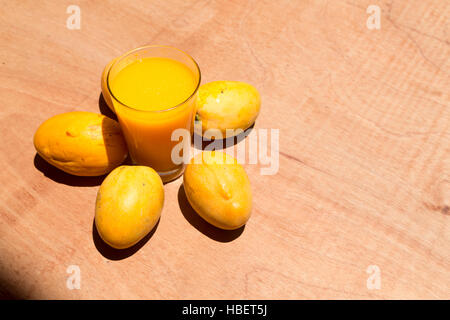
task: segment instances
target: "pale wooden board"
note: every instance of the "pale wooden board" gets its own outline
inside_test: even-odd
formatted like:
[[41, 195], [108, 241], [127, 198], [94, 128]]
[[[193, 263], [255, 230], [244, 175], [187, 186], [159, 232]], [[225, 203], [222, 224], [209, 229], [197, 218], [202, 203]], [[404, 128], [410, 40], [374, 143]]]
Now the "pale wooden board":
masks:
[[[15, 298], [204, 298], [450, 298], [450, 0], [342, 1], [51, 1], [1, 0], [0, 23], [0, 160], [2, 164], [0, 198], [0, 293]], [[213, 80], [238, 80], [250, 82], [260, 90], [264, 105], [254, 128], [278, 128], [280, 132], [280, 165], [278, 175], [260, 176], [261, 165], [245, 165], [254, 193], [253, 215], [242, 233], [218, 232], [196, 217], [179, 191], [182, 180], [165, 185], [166, 202], [158, 228], [143, 246], [125, 258], [106, 249], [93, 235], [94, 202], [100, 179], [67, 177], [36, 158], [31, 138], [41, 122], [55, 114], [75, 110], [99, 111], [100, 77], [104, 65], [116, 55], [145, 44], [168, 44], [186, 50], [200, 63], [204, 83]], [[66, 29], [66, 7], [72, 3], [81, 6], [81, 30]], [[381, 8], [381, 30], [368, 30], [366, 7], [377, 3]], [[367, 266], [376, 264], [381, 270], [381, 290], [367, 290]], [[78, 265], [81, 271], [81, 290], [67, 290], [67, 266]]]

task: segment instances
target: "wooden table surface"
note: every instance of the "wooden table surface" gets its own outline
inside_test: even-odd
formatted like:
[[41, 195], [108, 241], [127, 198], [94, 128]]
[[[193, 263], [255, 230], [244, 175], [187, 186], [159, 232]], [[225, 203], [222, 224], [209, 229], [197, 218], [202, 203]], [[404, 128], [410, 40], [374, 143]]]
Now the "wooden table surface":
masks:
[[[262, 298], [312, 299], [339, 298], [450, 298], [450, 0], [233, 1], [61, 1], [1, 0], [0, 25], [0, 131], [0, 182], [0, 296], [12, 298], [96, 298], [198, 299]], [[76, 110], [107, 112], [100, 98], [100, 75], [106, 62], [126, 51], [145, 44], [169, 44], [185, 50], [198, 60], [204, 83], [215, 80], [241, 80], [255, 85], [262, 95], [262, 109], [253, 129], [279, 129], [279, 171], [274, 175], [261, 175], [262, 164], [245, 164], [255, 197], [252, 216], [245, 228], [234, 232], [219, 231], [201, 220], [187, 204], [180, 179], [165, 185], [165, 206], [158, 226], [143, 242], [129, 250], [116, 251], [107, 247], [93, 230], [94, 204], [101, 178], [80, 178], [61, 173], [36, 156], [31, 138], [41, 122], [56, 114]], [[81, 9], [81, 30], [67, 29], [67, 7], [73, 3]], [[381, 7], [381, 29], [370, 30], [365, 23], [371, 14], [365, 11], [371, 3]], [[69, 266], [80, 267], [80, 289], [68, 290]], [[372, 285], [378, 276], [380, 287]]]

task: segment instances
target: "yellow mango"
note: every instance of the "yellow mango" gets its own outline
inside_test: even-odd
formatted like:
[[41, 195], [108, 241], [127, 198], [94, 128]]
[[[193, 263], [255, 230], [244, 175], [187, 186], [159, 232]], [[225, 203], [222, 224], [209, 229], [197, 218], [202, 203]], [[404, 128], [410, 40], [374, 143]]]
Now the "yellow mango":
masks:
[[128, 154], [127, 147], [118, 122], [99, 114], [88, 112], [69, 112], [54, 116], [41, 124], [34, 136], [34, 145], [39, 155], [48, 162], [58, 168], [70, 174], [81, 176], [96, 176], [106, 174], [119, 165], [124, 161]]
[[135, 244], [143, 238], [154, 228], [160, 217], [164, 201], [164, 192], [162, 180], [155, 170], [149, 167], [143, 166], [127, 166], [123, 165], [113, 170], [105, 179], [101, 185], [97, 194], [95, 214], [95, 225], [99, 234], [103, 241], [112, 247], [118, 249], [124, 249], [130, 247]]
[[214, 151], [205, 151], [194, 157], [186, 167], [183, 178], [183, 182], [186, 196], [193, 209], [205, 220], [211, 224], [219, 228], [229, 230], [237, 229], [245, 224], [250, 217], [252, 204], [252, 197], [250, 183], [246, 173], [242, 166], [238, 164], [236, 159], [229, 155], [222, 152]]
[[260, 111], [261, 101], [258, 91], [251, 85], [245, 82], [233, 81], [215, 81], [202, 85], [199, 89], [196, 104], [197, 112], [196, 119], [202, 122], [202, 132], [196, 132], [210, 138], [219, 132], [224, 138], [232, 135], [226, 133], [226, 129], [240, 129], [244, 130], [250, 127], [255, 121]]
[[107, 78], [109, 70], [114, 62], [115, 62], [116, 58], [110, 61], [105, 67], [102, 73], [101, 80], [101, 89], [103, 97], [108, 107], [115, 113], [115, 110], [112, 101], [112, 99], [107, 86]]

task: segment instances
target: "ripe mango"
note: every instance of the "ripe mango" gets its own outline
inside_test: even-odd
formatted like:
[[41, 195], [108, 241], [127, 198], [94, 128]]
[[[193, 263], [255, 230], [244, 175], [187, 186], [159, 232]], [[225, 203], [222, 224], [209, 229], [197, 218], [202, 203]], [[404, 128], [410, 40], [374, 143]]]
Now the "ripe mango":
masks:
[[194, 157], [186, 167], [183, 178], [183, 182], [186, 196], [193, 209], [204, 219], [211, 224], [219, 228], [229, 230], [237, 229], [245, 224], [250, 217], [252, 204], [252, 196], [250, 183], [246, 173], [242, 166], [238, 164], [236, 159], [229, 155], [222, 152], [214, 151], [205, 151]]
[[67, 173], [79, 176], [97, 176], [105, 174], [121, 164], [127, 156], [128, 150], [119, 125], [117, 122], [103, 115], [90, 112], [69, 112], [54, 116], [42, 123], [34, 135], [34, 145], [38, 154], [44, 159], [51, 164]]
[[215, 81], [202, 85], [199, 89], [196, 102], [196, 106], [197, 110], [196, 119], [202, 122], [202, 133], [198, 132], [209, 139], [219, 133], [225, 138], [231, 135], [227, 134], [226, 129], [230, 129], [234, 130], [239, 129], [245, 130], [251, 126], [255, 121], [259, 113], [261, 105], [261, 101], [260, 96], [256, 88], [249, 84], [244, 82], [234, 81]]
[[103, 241], [112, 247], [118, 249], [124, 249], [130, 247], [135, 244], [147, 235], [154, 227], [159, 220], [164, 201], [164, 192], [162, 180], [155, 170], [149, 167], [143, 166], [127, 166], [123, 165], [113, 170], [105, 179], [101, 185], [97, 194], [95, 216], [95, 224], [98, 232]]

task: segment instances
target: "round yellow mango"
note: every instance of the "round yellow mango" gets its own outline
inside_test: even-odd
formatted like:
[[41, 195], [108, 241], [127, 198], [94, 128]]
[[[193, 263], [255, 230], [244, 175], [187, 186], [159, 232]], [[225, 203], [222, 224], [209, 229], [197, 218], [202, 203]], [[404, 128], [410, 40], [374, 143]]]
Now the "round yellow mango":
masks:
[[107, 78], [109, 70], [114, 62], [115, 62], [116, 58], [110, 61], [105, 67], [102, 73], [101, 82], [101, 89], [103, 97], [106, 103], [111, 110], [115, 113], [115, 110], [113, 105], [112, 98], [109, 92], [107, 84]]
[[112, 171], [105, 179], [101, 185], [97, 194], [95, 216], [95, 225], [99, 234], [103, 241], [112, 247], [118, 249], [124, 249], [130, 247], [135, 244], [147, 235], [154, 227], [159, 220], [164, 201], [164, 192], [162, 180], [155, 170], [149, 167], [143, 166], [120, 166]]
[[117, 122], [103, 115], [89, 112], [69, 112], [57, 115], [43, 122], [37, 130], [34, 136], [34, 145], [39, 155], [48, 162], [58, 168], [70, 174], [81, 176], [97, 176], [105, 174], [121, 164], [127, 156], [128, 150], [119, 125]]
[[186, 167], [184, 174], [183, 181], [186, 196], [193, 209], [205, 220], [211, 224], [219, 228], [229, 230], [237, 229], [245, 224], [250, 217], [252, 204], [252, 197], [250, 183], [246, 173], [242, 166], [238, 164], [236, 159], [229, 155], [222, 152], [214, 151], [205, 151], [194, 157]]
[[261, 101], [258, 91], [251, 85], [244, 82], [234, 81], [215, 81], [202, 85], [199, 89], [196, 102], [196, 106], [197, 110], [196, 119], [202, 122], [202, 132], [196, 132], [202, 134], [209, 139], [217, 134], [221, 134], [225, 138], [233, 135], [226, 132], [226, 128], [234, 130], [239, 129], [245, 130], [250, 127], [255, 121], [260, 111]]

